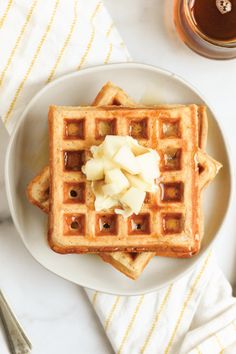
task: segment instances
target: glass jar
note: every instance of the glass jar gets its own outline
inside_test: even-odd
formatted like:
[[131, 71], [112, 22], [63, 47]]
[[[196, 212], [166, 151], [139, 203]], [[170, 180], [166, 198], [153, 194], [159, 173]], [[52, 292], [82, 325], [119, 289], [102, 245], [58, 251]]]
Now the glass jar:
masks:
[[174, 0], [174, 20], [176, 28], [183, 42], [193, 50], [199, 54], [212, 59], [227, 59], [236, 58], [236, 0], [231, 1], [227, 0]]

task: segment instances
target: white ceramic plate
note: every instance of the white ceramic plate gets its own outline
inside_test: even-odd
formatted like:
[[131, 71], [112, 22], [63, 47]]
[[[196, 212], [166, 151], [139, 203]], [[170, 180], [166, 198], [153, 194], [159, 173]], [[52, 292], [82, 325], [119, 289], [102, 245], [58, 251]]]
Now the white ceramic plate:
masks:
[[25, 192], [27, 183], [33, 178], [48, 161], [47, 111], [50, 104], [67, 105], [79, 105], [90, 104], [99, 90], [106, 81], [110, 80], [121, 87], [138, 102], [147, 103], [188, 103], [207, 104], [200, 94], [188, 84], [172, 73], [153, 67], [141, 64], [129, 63], [100, 66], [87, 69], [65, 76], [53, 82], [40, 91], [31, 101], [24, 111], [14, 132], [11, 137], [6, 160], [6, 182], [8, 198], [11, 211], [16, 227], [26, 247], [36, 260], [49, 270], [69, 280], [86, 287], [109, 293], [127, 295], [135, 295], [156, 290], [181, 276], [192, 268], [201, 258], [210, 246], [218, 233], [225, 217], [230, 202], [231, 188], [231, 170], [225, 142], [218, 122], [212, 111], [209, 108], [209, 135], [207, 151], [214, 157], [223, 163], [224, 167], [214, 182], [204, 194], [205, 224], [205, 235], [200, 254], [190, 259], [172, 259], [156, 257], [148, 265], [139, 279], [134, 282], [123, 275], [94, 255], [60, 255], [53, 252], [49, 247], [46, 240], [47, 216], [27, 201]]

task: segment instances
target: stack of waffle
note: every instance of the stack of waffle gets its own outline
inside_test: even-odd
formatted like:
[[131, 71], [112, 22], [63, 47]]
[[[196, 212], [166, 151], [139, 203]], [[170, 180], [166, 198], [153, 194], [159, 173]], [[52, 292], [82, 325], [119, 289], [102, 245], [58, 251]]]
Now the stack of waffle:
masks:
[[[202, 191], [215, 177], [221, 165], [205, 153], [208, 126], [205, 106], [190, 105], [162, 106], [145, 107], [137, 105], [123, 90], [108, 82], [101, 90], [90, 107], [72, 107], [50, 106], [49, 114], [50, 165], [44, 168], [28, 185], [27, 192], [29, 201], [49, 214], [49, 224], [48, 239], [52, 250], [61, 253], [95, 253], [114, 267], [131, 278], [136, 279], [142, 272], [144, 268], [155, 255], [175, 257], [191, 257], [199, 251], [203, 233], [203, 218], [201, 204]], [[80, 169], [91, 156], [89, 147], [101, 144], [106, 135], [130, 135], [142, 145], [156, 150], [160, 157], [160, 177], [157, 182], [159, 189], [154, 193], [148, 193], [140, 213], [125, 219], [111, 209], [98, 212], [94, 209], [94, 197], [90, 183]]]

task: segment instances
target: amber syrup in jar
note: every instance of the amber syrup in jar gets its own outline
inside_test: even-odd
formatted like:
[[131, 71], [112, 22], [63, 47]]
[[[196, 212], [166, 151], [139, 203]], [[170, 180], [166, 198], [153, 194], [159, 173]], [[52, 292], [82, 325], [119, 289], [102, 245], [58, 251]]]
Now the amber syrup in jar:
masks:
[[177, 30], [182, 40], [192, 49], [200, 54], [210, 58], [219, 59], [227, 59], [236, 57], [236, 0], [174, 0], [174, 19]]

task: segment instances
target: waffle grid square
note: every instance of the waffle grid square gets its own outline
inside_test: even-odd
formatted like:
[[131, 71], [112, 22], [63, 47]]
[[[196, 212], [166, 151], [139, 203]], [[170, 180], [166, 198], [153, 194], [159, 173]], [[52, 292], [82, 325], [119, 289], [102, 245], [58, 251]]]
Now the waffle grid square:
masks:
[[[182, 237], [191, 241], [197, 232], [197, 216], [199, 194], [198, 183], [198, 173], [195, 167], [194, 157], [198, 147], [198, 134], [196, 106], [192, 105], [177, 109], [131, 108], [112, 108], [107, 109], [86, 107], [82, 108], [55, 107], [51, 109], [50, 118], [50, 130], [54, 136], [51, 140], [51, 170], [54, 176], [51, 180], [53, 193], [51, 202], [53, 218], [50, 218], [52, 234], [57, 236], [61, 243], [67, 243], [66, 238], [70, 235], [70, 245], [78, 245], [83, 253], [83, 247], [92, 251], [104, 249], [117, 249], [136, 250], [140, 249], [153, 251], [164, 237], [171, 241], [174, 236], [177, 240]], [[118, 135], [131, 135], [145, 146], [156, 149], [160, 156], [160, 168], [161, 172], [160, 181], [160, 188], [156, 194], [148, 193], [140, 214], [132, 216], [125, 221], [122, 216], [116, 214], [111, 210], [103, 212], [94, 211], [94, 198], [90, 184], [82, 173], [80, 168], [91, 155], [89, 151], [91, 145], [100, 145], [103, 132], [114, 133]], [[64, 125], [73, 122], [76, 132], [75, 139], [66, 139]], [[77, 121], [83, 123], [83, 139], [78, 139]], [[64, 224], [60, 226], [60, 222], [52, 224], [52, 219], [63, 220]], [[83, 193], [75, 188], [83, 185]], [[74, 192], [68, 196], [70, 186]], [[186, 206], [185, 200], [188, 200], [190, 205]], [[64, 197], [60, 190], [64, 191]]]

